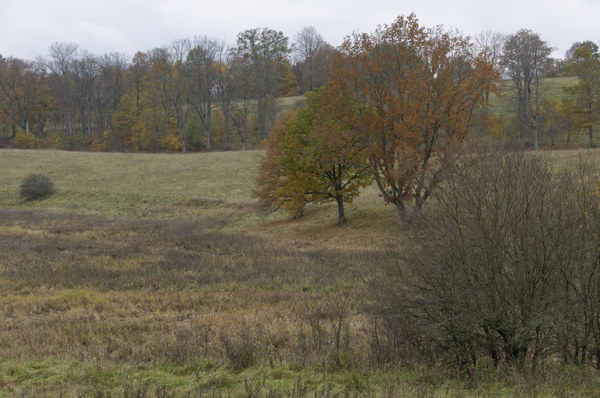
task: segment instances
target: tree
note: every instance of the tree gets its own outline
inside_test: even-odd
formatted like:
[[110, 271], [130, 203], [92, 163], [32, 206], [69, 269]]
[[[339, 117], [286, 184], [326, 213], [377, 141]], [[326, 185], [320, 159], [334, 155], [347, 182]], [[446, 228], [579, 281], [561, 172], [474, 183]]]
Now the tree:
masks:
[[221, 63], [218, 68], [217, 83], [218, 93], [217, 98], [223, 118], [223, 124], [222, 128], [224, 137], [222, 149], [229, 150], [231, 146], [231, 135], [230, 131], [232, 108], [232, 103], [234, 99], [235, 91], [230, 65], [229, 53], [225, 52]]
[[265, 157], [260, 167], [257, 196], [271, 208], [283, 207], [292, 212], [297, 212], [310, 202], [323, 203], [335, 200], [338, 210], [338, 226], [346, 222], [346, 217], [344, 204], [352, 201], [358, 195], [360, 187], [372, 182], [367, 172], [367, 162], [357, 136], [350, 131], [343, 128], [339, 121], [332, 117], [323, 105], [324, 96], [319, 91], [307, 94], [305, 106], [293, 115], [285, 118], [279, 127], [279, 131], [275, 132], [269, 140]]
[[598, 107], [600, 100], [600, 53], [597, 45], [591, 41], [587, 41], [582, 43], [577, 43], [571, 48], [570, 57], [570, 61], [566, 68], [566, 72], [571, 75], [576, 76], [580, 79], [576, 85], [565, 88], [565, 91], [573, 96], [575, 101], [575, 112], [579, 127], [587, 129], [588, 135], [588, 144], [590, 148], [593, 147], [593, 139], [594, 127], [597, 123], [598, 115]]
[[294, 70], [300, 89], [301, 93], [314, 90], [320, 87], [325, 83], [327, 66], [334, 51], [333, 47], [327, 43], [314, 27], [303, 27], [296, 36], [293, 45]]
[[185, 137], [185, 126], [187, 119], [188, 111], [185, 105], [187, 101], [187, 86], [184, 81], [181, 71], [182, 65], [177, 52], [172, 48], [163, 47], [152, 50], [149, 56], [149, 68], [147, 76], [147, 95], [153, 111], [151, 116], [156, 135], [164, 148], [170, 150], [180, 150], [185, 153], [187, 149]]
[[221, 83], [226, 91], [222, 91], [223, 95], [221, 99], [222, 104], [226, 104], [228, 106], [222, 109], [229, 111], [231, 122], [237, 133], [242, 144], [242, 150], [248, 149], [253, 120], [250, 120], [250, 116], [255, 108], [253, 99], [256, 97], [256, 88], [253, 82], [253, 79], [248, 77], [251, 72], [251, 67], [246, 60], [234, 57], [230, 61], [229, 67], [226, 73], [222, 73]]
[[185, 72], [190, 81], [190, 89], [189, 102], [197, 115], [205, 131], [206, 143], [206, 149], [212, 151], [212, 113], [217, 101], [219, 89], [219, 81], [225, 48], [223, 43], [205, 37], [195, 39], [189, 52], [186, 57]]
[[530, 136], [535, 150], [539, 150], [539, 132], [537, 120], [542, 102], [543, 102], [542, 93], [541, 79], [550, 59], [551, 48], [538, 35], [529, 30], [523, 29], [514, 34], [509, 35], [504, 46], [504, 63], [506, 72], [512, 83], [515, 97], [515, 106], [521, 139]]
[[232, 50], [235, 57], [242, 59], [248, 68], [248, 72], [244, 77], [251, 82], [257, 104], [258, 133], [260, 139], [264, 139], [267, 135], [268, 128], [267, 123], [270, 114], [272, 114], [273, 99], [277, 92], [277, 78], [280, 66], [290, 52], [287, 38], [280, 32], [266, 28], [256, 28], [247, 30], [238, 34], [236, 47]]
[[51, 100], [48, 94], [48, 89], [44, 81], [46, 75], [41, 65], [37, 63], [29, 62], [14, 58], [0, 59], [0, 96], [4, 98], [12, 122], [20, 126], [26, 134], [30, 134], [32, 122], [36, 122], [37, 128], [37, 134], [43, 134], [43, 130], [46, 119], [46, 111], [50, 104]]
[[95, 56], [87, 52], [82, 52], [79, 57], [73, 60], [73, 76], [75, 99], [75, 104], [79, 111], [79, 118], [81, 125], [81, 131], [84, 136], [91, 137], [92, 133], [94, 109], [98, 106], [97, 99], [97, 94], [96, 90], [100, 71], [98, 63]]
[[568, 135], [573, 128], [573, 110], [569, 103], [556, 98], [547, 98], [542, 104], [540, 108], [539, 121], [540, 136], [548, 136], [550, 139], [550, 145], [554, 146], [556, 137], [560, 134], [566, 132]]
[[[118, 101], [114, 111], [108, 111], [109, 106], [107, 104], [107, 115], [110, 119], [108, 122], [109, 130], [103, 130], [103, 137], [99, 149], [110, 150], [129, 150], [133, 151], [144, 150], [157, 151], [158, 143], [158, 131], [154, 128], [149, 130], [147, 126], [156, 125], [152, 122], [157, 114], [152, 107], [155, 102], [154, 98], [151, 94], [150, 70], [151, 66], [150, 58], [147, 53], [138, 52], [132, 59], [131, 63], [122, 76], [123, 82], [119, 84], [121, 78], [118, 63], [111, 67], [107, 65], [107, 70], [103, 73], [108, 75], [104, 80], [105, 89], [101, 91], [105, 93], [107, 102], [111, 98]], [[108, 132], [112, 133], [110, 137], [106, 136]], [[109, 61], [109, 65], [113, 62]]]
[[471, 131], [473, 118], [484, 105], [486, 92], [490, 90], [497, 75], [490, 63], [475, 54], [472, 46], [467, 39], [457, 34], [444, 32], [441, 28], [427, 29], [420, 26], [415, 16], [397, 18], [393, 25], [381, 27], [372, 34], [355, 34], [344, 41], [332, 63], [328, 83], [331, 94], [326, 104], [346, 128], [360, 135], [367, 152], [370, 170], [385, 201], [395, 205], [402, 226], [408, 226], [419, 213], [423, 205], [443, 179], [453, 171], [461, 155], [461, 145]]
[[[501, 75], [504, 69], [503, 60], [503, 50], [506, 40], [506, 35], [498, 32], [488, 30], [481, 32], [474, 37], [476, 51], [483, 56], [486, 61], [492, 65], [499, 75]], [[485, 93], [486, 100], [489, 100], [490, 91]]]
[[60, 93], [63, 111], [62, 120], [65, 126], [67, 132], [67, 136], [70, 143], [74, 137], [74, 120], [73, 109], [75, 101], [73, 83], [73, 65], [79, 53], [79, 46], [73, 43], [60, 43], [56, 42], [50, 45], [50, 58], [46, 61], [42, 60], [46, 67], [52, 71], [54, 75], [58, 80], [60, 88]]
[[112, 113], [116, 111], [123, 95], [127, 87], [126, 73], [129, 65], [125, 55], [118, 53], [105, 54], [97, 58], [99, 73], [99, 79], [97, 91], [96, 108], [98, 114], [96, 122], [96, 128], [99, 133], [106, 129], [111, 127]]

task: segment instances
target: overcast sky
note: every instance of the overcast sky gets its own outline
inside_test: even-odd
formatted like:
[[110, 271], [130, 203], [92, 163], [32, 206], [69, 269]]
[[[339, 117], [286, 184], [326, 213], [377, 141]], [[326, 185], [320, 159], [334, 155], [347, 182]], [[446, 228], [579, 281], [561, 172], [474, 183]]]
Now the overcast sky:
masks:
[[587, 40], [600, 42], [600, 0], [398, 0], [141, 0], [0, 0], [0, 55], [30, 59], [47, 55], [50, 44], [54, 42], [73, 42], [95, 54], [121, 52], [131, 56], [137, 51], [143, 51], [169, 44], [176, 39], [204, 35], [224, 40], [229, 44], [234, 44], [238, 32], [254, 27], [267, 27], [281, 31], [292, 40], [302, 26], [314, 26], [328, 42], [336, 46], [340, 44], [345, 36], [355, 31], [371, 33], [379, 24], [389, 24], [399, 15], [407, 15], [414, 12], [423, 26], [443, 25], [447, 29], [456, 29], [465, 34], [474, 35], [487, 29], [511, 34], [524, 27], [538, 33], [555, 51], [553, 56], [562, 57], [573, 42]]

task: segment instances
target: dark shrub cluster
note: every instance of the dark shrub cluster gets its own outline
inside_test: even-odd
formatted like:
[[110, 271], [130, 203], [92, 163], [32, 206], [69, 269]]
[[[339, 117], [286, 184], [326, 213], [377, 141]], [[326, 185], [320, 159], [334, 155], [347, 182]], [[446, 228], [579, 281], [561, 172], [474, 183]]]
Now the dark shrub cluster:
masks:
[[29, 201], [34, 200], [41, 200], [48, 197], [54, 193], [55, 189], [54, 185], [50, 179], [46, 176], [38, 174], [31, 174], [24, 179], [21, 184], [20, 189], [20, 196], [21, 198]]
[[593, 192], [597, 180], [592, 162], [583, 159], [572, 165], [555, 165], [542, 155], [491, 150], [473, 155], [474, 164], [448, 180], [437, 193], [437, 210], [415, 235], [415, 242], [398, 261], [386, 265], [378, 289], [379, 297], [375, 310], [384, 327], [381, 341], [388, 343], [388, 352], [396, 350], [397, 356], [406, 358], [407, 353], [450, 362], [465, 370], [472, 369], [481, 361], [498, 365], [504, 363], [532, 366], [537, 362], [561, 360], [566, 363], [600, 365], [600, 204]]

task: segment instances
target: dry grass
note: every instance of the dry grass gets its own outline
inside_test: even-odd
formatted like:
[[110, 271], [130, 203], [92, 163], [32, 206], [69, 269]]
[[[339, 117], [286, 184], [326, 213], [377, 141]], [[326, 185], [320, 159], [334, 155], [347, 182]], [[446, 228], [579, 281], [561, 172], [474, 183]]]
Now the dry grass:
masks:
[[[281, 213], [263, 217], [256, 214], [251, 193], [259, 152], [243, 152], [183, 155], [101, 154], [42, 151], [2, 150], [0, 154], [0, 282], [0, 397], [22, 396], [109, 397], [234, 396], [435, 396], [535, 396], [540, 390], [548, 396], [588, 396], [598, 389], [599, 378], [583, 370], [573, 370], [569, 376], [550, 370], [537, 383], [519, 381], [517, 375], [488, 374], [472, 386], [437, 368], [412, 370], [379, 367], [375, 330], [363, 311], [368, 301], [366, 282], [380, 263], [394, 261], [401, 251], [402, 238], [393, 208], [383, 206], [375, 188], [370, 187], [348, 209], [350, 224], [337, 228], [334, 206], [308, 207], [305, 219], [293, 220]], [[46, 173], [54, 182], [59, 192], [44, 201], [31, 203], [18, 200], [19, 181], [30, 173]], [[577, 151], [550, 153], [561, 164], [578, 155]], [[599, 151], [592, 152], [600, 164]]]
[[[272, 243], [237, 232], [218, 231], [220, 225], [213, 220], [186, 222], [174, 220], [131, 220], [79, 215], [66, 215], [40, 211], [2, 210], [0, 215], [0, 315], [3, 320], [0, 331], [0, 358], [16, 364], [51, 359], [62, 362], [92, 363], [150, 369], [168, 364], [179, 367], [192, 366], [191, 374], [209, 362], [212, 368], [236, 372], [257, 366], [288, 366], [342, 369], [359, 367], [368, 363], [364, 318], [359, 311], [365, 273], [369, 265], [387, 255], [383, 251], [363, 250], [351, 252], [322, 248], [298, 248]], [[339, 309], [337, 298], [344, 294], [344, 307]], [[99, 387], [110, 389], [110, 382]]]

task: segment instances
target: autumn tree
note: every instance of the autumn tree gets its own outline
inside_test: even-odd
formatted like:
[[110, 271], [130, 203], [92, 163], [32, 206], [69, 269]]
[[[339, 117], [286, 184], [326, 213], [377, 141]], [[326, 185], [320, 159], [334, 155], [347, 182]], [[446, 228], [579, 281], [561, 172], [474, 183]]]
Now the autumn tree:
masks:
[[529, 30], [523, 29], [514, 34], [508, 36], [504, 46], [504, 63], [506, 72], [511, 82], [514, 93], [514, 104], [521, 138], [531, 137], [534, 149], [539, 149], [539, 133], [538, 118], [543, 98], [542, 78], [549, 61], [551, 49], [546, 42], [541, 39], [539, 35]]
[[282, 207], [296, 214], [307, 202], [323, 203], [333, 201], [337, 204], [339, 225], [346, 223], [345, 203], [350, 203], [358, 194], [361, 187], [371, 182], [367, 169], [366, 157], [357, 135], [343, 127], [339, 121], [331, 116], [323, 105], [324, 96], [320, 91], [307, 94], [305, 106], [292, 116], [285, 119], [268, 142], [267, 151], [260, 168], [257, 195], [272, 208]]
[[[114, 71], [105, 72], [113, 79], [106, 79], [107, 101], [110, 96], [112, 83], [118, 97], [118, 101], [115, 110], [107, 114], [110, 119], [109, 123], [110, 129], [103, 131], [102, 146], [97, 149], [114, 150], [130, 150], [135, 152], [141, 150], [158, 150], [158, 134], [154, 128], [147, 128], [154, 125], [152, 121], [156, 114], [152, 108], [155, 101], [151, 94], [150, 73], [151, 65], [149, 55], [138, 51], [132, 59], [122, 78], [122, 94], [119, 95], [120, 68], [114, 65]], [[107, 132], [113, 133], [107, 137]]]
[[149, 67], [147, 77], [147, 89], [148, 101], [152, 108], [151, 123], [162, 148], [167, 150], [187, 152], [184, 127], [188, 114], [188, 110], [186, 106], [186, 94], [187, 86], [182, 79], [181, 66], [181, 60], [177, 58], [177, 53], [170, 47], [154, 48], [149, 55]]
[[45, 83], [45, 79], [46, 73], [39, 63], [25, 61], [15, 58], [9, 58], [7, 59], [0, 59], [0, 95], [6, 107], [7, 113], [10, 118], [12, 123], [20, 126], [25, 133], [29, 134], [32, 129], [32, 125], [35, 125], [36, 134], [43, 135], [44, 131], [44, 126], [47, 119], [47, 110], [51, 105], [52, 101]]
[[589, 148], [593, 147], [593, 138], [594, 128], [598, 122], [598, 106], [600, 103], [600, 53], [597, 45], [591, 41], [587, 41], [582, 43], [578, 43], [571, 48], [571, 52], [568, 55], [570, 61], [566, 68], [566, 72], [573, 76], [577, 76], [579, 80], [576, 85], [564, 89], [575, 98], [575, 113], [578, 126], [587, 130]]
[[[284, 175], [279, 164], [279, 159], [282, 154], [282, 149], [281, 142], [285, 134], [291, 119], [297, 114], [298, 109], [290, 109], [281, 113], [277, 119], [267, 138], [263, 142], [264, 148], [264, 152], [259, 163], [255, 189], [252, 194], [258, 199], [260, 208], [267, 213], [278, 210], [281, 206], [282, 202], [277, 193], [280, 182]], [[295, 218], [302, 217], [305, 203], [297, 200], [294, 202], [301, 203], [291, 210], [292, 206], [288, 206], [288, 211], [293, 211]]]
[[566, 133], [568, 138], [570, 132], [575, 126], [573, 115], [573, 108], [568, 101], [555, 98], [547, 98], [542, 104], [540, 108], [539, 121], [540, 136], [547, 136], [550, 140], [550, 145], [554, 145], [557, 137], [561, 134]]
[[385, 201], [394, 205], [402, 225], [407, 226], [419, 213], [423, 205], [443, 179], [454, 170], [461, 155], [461, 145], [471, 130], [473, 118], [484, 105], [484, 94], [492, 87], [497, 75], [492, 65], [482, 57], [478, 57], [468, 39], [457, 34], [444, 32], [440, 27], [429, 29], [420, 26], [415, 15], [400, 17], [391, 25], [384, 25], [371, 34], [354, 34], [344, 41], [332, 63], [328, 83], [333, 94], [328, 101], [331, 110], [346, 128], [360, 135], [368, 158], [370, 171]]

